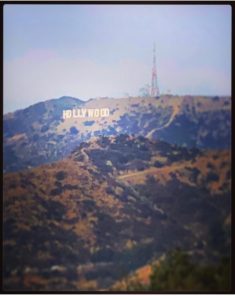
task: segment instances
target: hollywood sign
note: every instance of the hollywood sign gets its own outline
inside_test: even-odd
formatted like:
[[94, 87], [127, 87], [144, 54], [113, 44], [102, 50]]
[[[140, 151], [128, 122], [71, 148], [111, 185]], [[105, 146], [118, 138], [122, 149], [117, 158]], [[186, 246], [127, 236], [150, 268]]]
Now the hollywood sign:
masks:
[[90, 108], [92, 109], [75, 109], [63, 110], [63, 119], [76, 118], [95, 118], [104, 117], [108, 117], [110, 114], [109, 108], [104, 108], [96, 109]]

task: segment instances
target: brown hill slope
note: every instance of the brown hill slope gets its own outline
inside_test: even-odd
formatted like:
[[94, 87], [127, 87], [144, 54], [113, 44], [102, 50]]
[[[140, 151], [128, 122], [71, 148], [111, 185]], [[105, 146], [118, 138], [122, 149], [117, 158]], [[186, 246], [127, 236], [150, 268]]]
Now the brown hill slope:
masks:
[[230, 153], [226, 151], [202, 151], [174, 146], [159, 141], [155, 142], [142, 137], [135, 138], [125, 135], [110, 138], [104, 137], [80, 145], [67, 159], [48, 165], [44, 165], [30, 170], [4, 174], [4, 288], [8, 290], [96, 290], [109, 288], [113, 283], [168, 251], [177, 247], [193, 252], [196, 260], [214, 261], [223, 256], [229, 255], [230, 242], [229, 238], [230, 194]]

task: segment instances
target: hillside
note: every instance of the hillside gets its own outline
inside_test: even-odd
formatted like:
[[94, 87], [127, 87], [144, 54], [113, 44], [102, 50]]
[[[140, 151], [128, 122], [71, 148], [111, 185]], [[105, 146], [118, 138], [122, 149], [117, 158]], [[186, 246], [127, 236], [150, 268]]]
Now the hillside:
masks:
[[62, 160], [28, 170], [4, 174], [4, 230], [3, 243], [4, 265], [4, 289], [9, 290], [98, 290], [109, 289], [118, 281], [174, 248], [180, 248], [192, 254], [195, 261], [215, 263], [223, 257], [229, 257], [230, 249], [230, 173], [230, 151], [214, 149], [210, 150], [183, 147], [158, 140], [121, 134], [117, 136], [94, 138], [75, 147], [72, 153]]
[[[92, 99], [86, 102], [70, 97], [64, 97], [35, 104], [28, 108], [4, 115], [3, 127], [4, 131], [4, 173], [26, 169], [59, 160], [70, 154], [81, 142], [88, 141], [93, 137], [102, 135], [107, 136], [116, 136], [123, 134], [145, 136], [154, 140], [161, 140], [181, 146], [205, 149], [225, 149], [230, 147], [231, 107], [231, 97], [176, 96], [164, 95], [160, 99], [150, 98], [126, 98], [120, 99], [106, 98]], [[111, 114], [106, 118], [87, 117], [83, 119], [63, 119], [63, 110], [77, 108], [85, 109], [94, 108], [109, 108]]]

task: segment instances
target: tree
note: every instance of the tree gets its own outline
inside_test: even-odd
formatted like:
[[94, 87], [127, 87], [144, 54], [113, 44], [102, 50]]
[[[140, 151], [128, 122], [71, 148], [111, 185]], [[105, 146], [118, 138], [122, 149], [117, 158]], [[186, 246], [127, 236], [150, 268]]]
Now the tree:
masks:
[[206, 291], [212, 292], [217, 291], [228, 291], [230, 287], [229, 259], [223, 259], [218, 265], [202, 264], [196, 263], [191, 261], [189, 256], [185, 253], [179, 250], [176, 250], [169, 253], [164, 261], [160, 265], [153, 268], [153, 272], [150, 278], [150, 284], [149, 289], [159, 291]]
[[201, 264], [197, 262], [193, 262], [188, 254], [180, 250], [175, 250], [168, 253], [165, 258], [152, 267], [152, 273], [150, 276], [150, 284], [144, 286], [141, 282], [135, 281], [129, 283], [126, 290], [137, 291], [148, 291], [171, 292], [204, 292], [202, 291], [213, 292], [220, 291], [225, 292], [230, 290], [230, 268], [229, 259], [227, 258], [222, 259], [218, 264]]
[[150, 88], [149, 84], [145, 84], [142, 88], [139, 89], [139, 95], [142, 97], [150, 97]]

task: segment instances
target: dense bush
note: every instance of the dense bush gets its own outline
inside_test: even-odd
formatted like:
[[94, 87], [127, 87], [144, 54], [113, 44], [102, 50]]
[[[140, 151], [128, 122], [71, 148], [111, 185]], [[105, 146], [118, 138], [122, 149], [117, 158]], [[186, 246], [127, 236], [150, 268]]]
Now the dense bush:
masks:
[[96, 122], [94, 121], [86, 121], [82, 123], [86, 126], [91, 126]]
[[164, 163], [163, 163], [159, 161], [155, 161], [154, 164], [155, 167], [160, 168], [164, 166]]
[[208, 182], [215, 181], [219, 180], [219, 176], [215, 173], [213, 172], [211, 172], [209, 173], [208, 174], [206, 179]]
[[57, 172], [55, 176], [57, 178], [55, 179], [62, 180], [68, 175], [63, 171], [60, 171], [58, 172]]
[[52, 196], [60, 195], [63, 191], [64, 190], [60, 187], [58, 187], [54, 189], [50, 192], [51, 197]]
[[77, 128], [73, 126], [70, 128], [70, 134], [76, 135], [78, 132]]
[[49, 125], [43, 125], [41, 129], [42, 134], [43, 133], [47, 131], [48, 131], [49, 127]]

